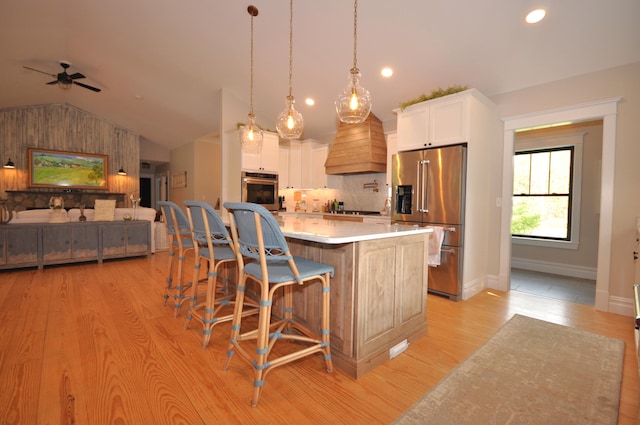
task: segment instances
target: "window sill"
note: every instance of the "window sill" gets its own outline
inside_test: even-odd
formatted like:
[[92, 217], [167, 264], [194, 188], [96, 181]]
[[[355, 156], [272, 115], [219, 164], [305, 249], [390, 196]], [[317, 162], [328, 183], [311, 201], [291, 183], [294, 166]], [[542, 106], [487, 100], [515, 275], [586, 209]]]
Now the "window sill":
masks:
[[511, 239], [513, 244], [521, 245], [536, 246], [553, 248], [564, 249], [577, 250], [579, 246], [578, 241], [561, 241], [543, 240], [534, 238], [520, 237], [512, 237]]

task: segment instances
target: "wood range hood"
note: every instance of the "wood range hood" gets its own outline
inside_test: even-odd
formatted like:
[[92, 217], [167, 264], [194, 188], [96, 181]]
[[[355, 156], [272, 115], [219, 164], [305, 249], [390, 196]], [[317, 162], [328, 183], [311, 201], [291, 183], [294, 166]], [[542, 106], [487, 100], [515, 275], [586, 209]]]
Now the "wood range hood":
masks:
[[374, 114], [370, 113], [368, 118], [362, 124], [350, 124], [340, 123], [335, 139], [330, 148], [325, 165], [326, 174], [333, 175], [368, 173], [386, 173], [387, 148], [382, 123]]

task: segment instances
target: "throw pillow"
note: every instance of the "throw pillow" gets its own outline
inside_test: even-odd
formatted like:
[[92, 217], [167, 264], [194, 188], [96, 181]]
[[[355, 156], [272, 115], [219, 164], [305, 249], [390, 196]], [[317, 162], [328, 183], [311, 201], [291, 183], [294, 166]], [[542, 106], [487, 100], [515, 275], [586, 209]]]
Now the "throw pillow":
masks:
[[94, 221], [113, 221], [115, 216], [115, 210], [116, 200], [96, 200], [94, 206]]

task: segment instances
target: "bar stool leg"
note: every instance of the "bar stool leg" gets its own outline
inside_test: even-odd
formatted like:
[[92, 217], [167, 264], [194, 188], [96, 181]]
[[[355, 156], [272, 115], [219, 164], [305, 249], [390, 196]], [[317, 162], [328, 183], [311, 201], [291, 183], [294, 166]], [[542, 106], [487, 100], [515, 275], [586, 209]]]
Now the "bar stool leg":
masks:
[[251, 406], [256, 407], [258, 403], [260, 394], [264, 384], [264, 379], [265, 369], [269, 367], [267, 360], [269, 352], [269, 342], [270, 320], [272, 305], [272, 299], [270, 295], [269, 284], [261, 281], [261, 295], [256, 347], [256, 358], [254, 366], [255, 372], [253, 397], [251, 401]]
[[188, 312], [186, 318], [185, 322], [184, 329], [189, 329], [193, 316], [192, 311], [196, 308], [198, 292], [199, 278], [199, 274], [201, 267], [201, 262], [196, 262], [194, 265], [193, 283], [192, 285], [193, 289], [192, 294], [190, 298], [190, 304]]
[[202, 348], [205, 349], [209, 343], [213, 326], [216, 322], [214, 318], [216, 294], [217, 288], [217, 273], [213, 264], [215, 262], [211, 261], [208, 273], [207, 291], [206, 295], [203, 325], [203, 343]]
[[247, 278], [242, 272], [239, 278], [239, 282], [237, 286], [234, 310], [231, 326], [230, 342], [227, 351], [227, 358], [223, 366], [223, 370], [227, 370], [234, 355], [236, 343], [239, 336], [245, 293]]
[[169, 259], [168, 270], [166, 280], [166, 284], [165, 288], [164, 295], [163, 305], [166, 305], [169, 298], [169, 293], [173, 288], [172, 283], [173, 285], [173, 269], [174, 265], [175, 255], [176, 248], [173, 243], [173, 236], [171, 236], [169, 242], [169, 254], [168, 252]]
[[324, 358], [327, 369], [327, 372], [333, 372], [333, 367], [330, 346], [330, 277], [331, 279], [330, 272], [324, 275], [322, 282], [322, 327], [321, 331], [322, 335], [322, 342]]

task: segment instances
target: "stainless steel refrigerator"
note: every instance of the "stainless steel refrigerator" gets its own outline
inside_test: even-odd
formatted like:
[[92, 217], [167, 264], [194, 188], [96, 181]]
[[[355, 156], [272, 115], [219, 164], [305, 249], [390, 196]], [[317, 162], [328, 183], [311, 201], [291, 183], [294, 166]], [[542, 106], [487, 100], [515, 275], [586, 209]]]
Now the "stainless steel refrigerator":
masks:
[[429, 266], [428, 291], [446, 296], [458, 301], [462, 294], [462, 277], [464, 250], [464, 236], [465, 198], [466, 180], [466, 144], [450, 146], [403, 152], [393, 155], [392, 174], [392, 219], [395, 223], [410, 224], [422, 226], [440, 226], [444, 228], [444, 237], [441, 249], [440, 265], [433, 267]]

